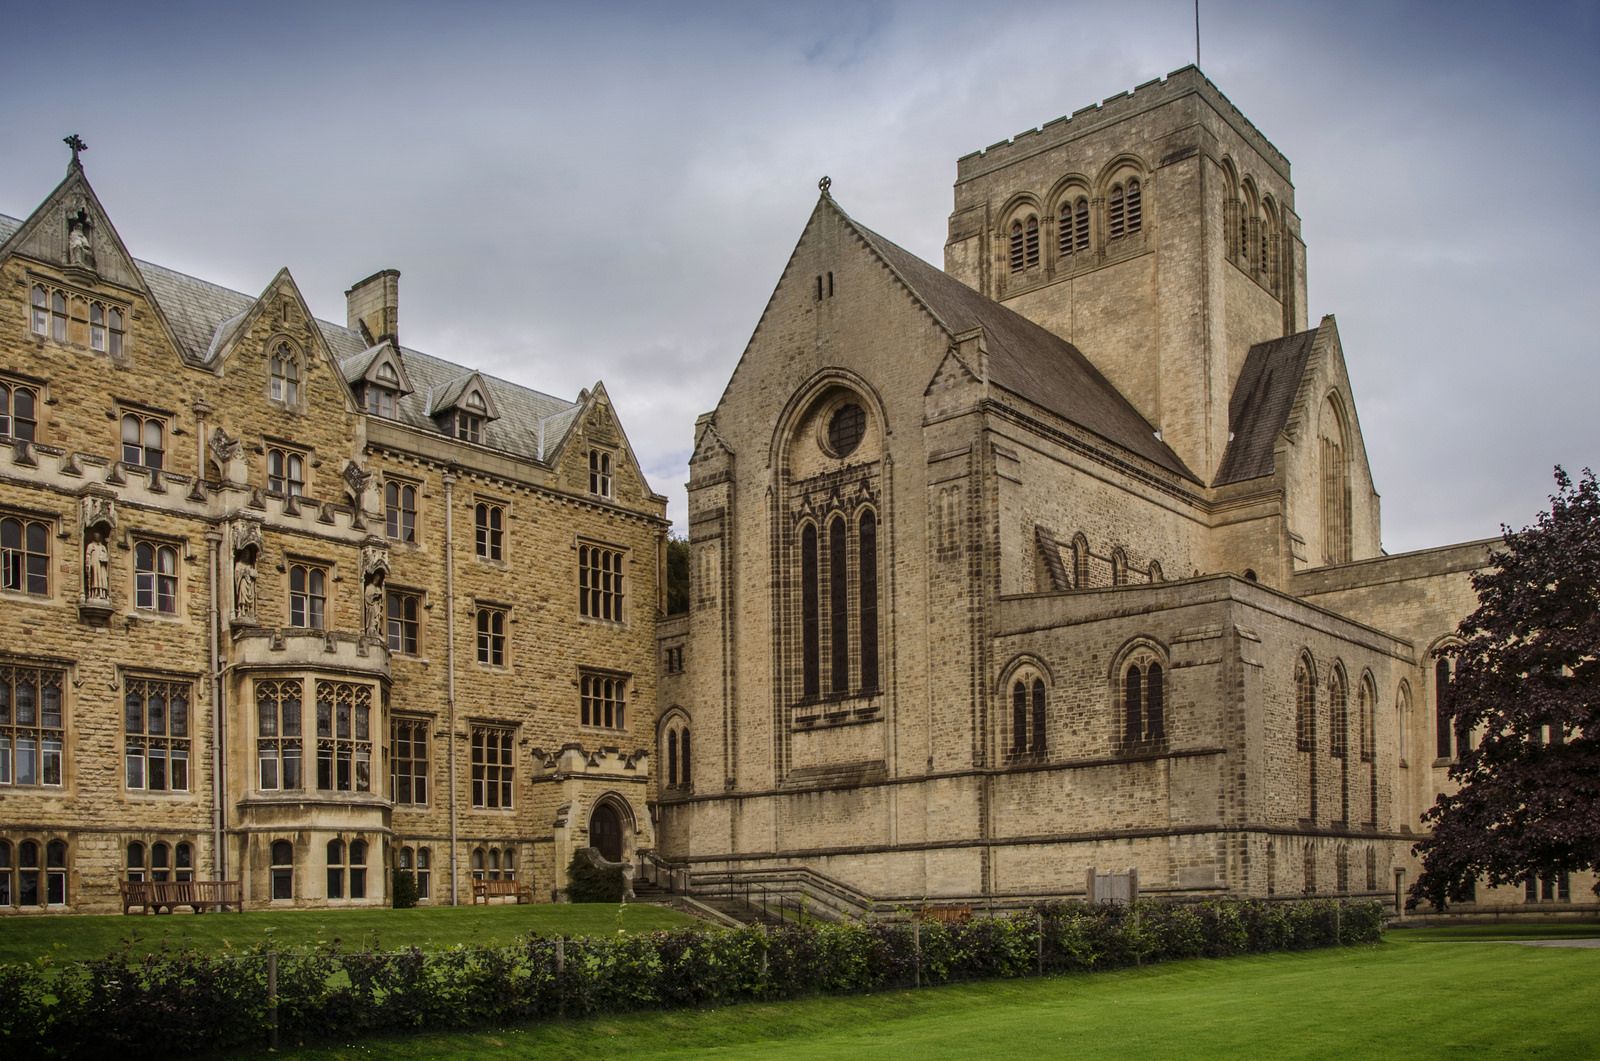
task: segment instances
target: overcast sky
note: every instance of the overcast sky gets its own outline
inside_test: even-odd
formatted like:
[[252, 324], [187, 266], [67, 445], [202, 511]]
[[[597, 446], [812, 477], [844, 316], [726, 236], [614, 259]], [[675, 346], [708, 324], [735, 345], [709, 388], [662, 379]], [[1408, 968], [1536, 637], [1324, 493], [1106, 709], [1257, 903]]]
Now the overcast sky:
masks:
[[[648, 475], [681, 531], [693, 417], [713, 407], [813, 206], [820, 174], [853, 217], [940, 265], [956, 158], [1194, 61], [1192, 0], [977, 3], [322, 3], [66, 4], [10, 21], [0, 80], [0, 212], [25, 217], [63, 175], [68, 132], [85, 137], [87, 174], [133, 254], [253, 294], [287, 264], [317, 314], [342, 323], [345, 287], [382, 267], [401, 270], [401, 334], [406, 344], [567, 398], [603, 378]], [[1600, 3], [1252, 3], [1203, 0], [1202, 69], [1291, 161], [1308, 254], [1309, 320], [1337, 313], [1391, 552], [1495, 535], [1502, 521], [1522, 527], [1547, 503], [1552, 465], [1600, 465], [1600, 357], [1590, 320], [1600, 289]]]

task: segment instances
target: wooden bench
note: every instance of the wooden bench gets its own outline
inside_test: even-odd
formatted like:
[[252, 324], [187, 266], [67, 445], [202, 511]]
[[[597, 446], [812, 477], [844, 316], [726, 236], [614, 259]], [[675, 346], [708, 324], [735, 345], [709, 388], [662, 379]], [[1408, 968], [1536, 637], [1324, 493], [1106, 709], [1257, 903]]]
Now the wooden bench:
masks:
[[488, 904], [493, 898], [514, 898], [518, 904], [533, 902], [532, 886], [525, 881], [497, 879], [473, 880], [473, 904], [481, 902]]
[[131, 913], [136, 906], [144, 913], [171, 913], [177, 906], [188, 906], [196, 915], [209, 909], [242, 911], [242, 887], [239, 881], [217, 881], [199, 880], [177, 881], [123, 881], [118, 882], [124, 913]]
[[944, 924], [961, 924], [970, 921], [973, 915], [973, 908], [969, 905], [957, 906], [924, 906], [917, 915], [920, 920], [927, 922], [936, 922]]

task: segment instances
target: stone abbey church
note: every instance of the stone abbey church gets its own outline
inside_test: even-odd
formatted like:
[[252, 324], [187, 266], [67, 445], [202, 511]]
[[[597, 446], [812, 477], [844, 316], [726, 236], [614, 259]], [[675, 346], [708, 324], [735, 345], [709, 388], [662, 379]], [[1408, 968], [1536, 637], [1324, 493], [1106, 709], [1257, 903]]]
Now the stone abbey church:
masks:
[[[1461, 739], [1436, 719], [1450, 671], [1430, 656], [1470, 609], [1485, 542], [1389, 557], [1335, 320], [1307, 320], [1305, 251], [1287, 161], [1194, 67], [960, 159], [942, 272], [820, 199], [716, 408], [695, 423], [689, 487], [689, 612], [664, 616], [665, 500], [648, 486], [603, 384], [565, 401], [424, 353], [400, 342], [398, 273], [387, 269], [351, 287], [344, 324], [315, 319], [286, 269], [246, 295], [132, 257], [73, 155], [65, 180], [24, 219], [0, 219], [0, 914], [119, 909], [119, 881], [237, 880], [245, 908], [387, 904], [390, 867], [415, 872], [424, 902], [470, 901], [475, 881], [510, 881], [536, 899], [556, 897], [580, 848], [706, 895], [758, 885], [840, 912], [890, 911], [922, 900], [998, 906], [1084, 894], [1087, 870], [1135, 870], [1145, 895], [1397, 895], [1416, 870], [1409, 850]], [[1562, 879], [1479, 893], [1474, 907], [1568, 908], [1593, 882]]]

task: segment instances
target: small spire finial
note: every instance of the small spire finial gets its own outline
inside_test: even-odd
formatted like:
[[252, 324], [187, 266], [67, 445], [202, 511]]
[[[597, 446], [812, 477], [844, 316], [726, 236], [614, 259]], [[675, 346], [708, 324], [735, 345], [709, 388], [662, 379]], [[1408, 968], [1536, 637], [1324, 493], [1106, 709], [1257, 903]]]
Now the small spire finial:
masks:
[[67, 136], [63, 141], [72, 151], [71, 167], [81, 168], [80, 153], [86, 150], [88, 146], [77, 133]]
[[831, 178], [824, 174], [817, 183], [823, 197], [831, 198], [830, 190], [831, 186]]

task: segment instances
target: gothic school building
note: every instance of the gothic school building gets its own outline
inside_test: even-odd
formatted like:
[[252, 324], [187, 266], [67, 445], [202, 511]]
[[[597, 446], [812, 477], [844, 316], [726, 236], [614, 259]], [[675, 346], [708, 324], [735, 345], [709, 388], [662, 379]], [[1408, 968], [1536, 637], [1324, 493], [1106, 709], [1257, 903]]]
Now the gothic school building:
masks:
[[382, 271], [349, 289], [346, 325], [314, 319], [286, 269], [252, 297], [132, 258], [85, 177], [76, 136], [67, 177], [26, 220], [0, 220], [0, 913], [119, 910], [119, 880], [237, 880], [245, 908], [388, 904], [390, 866], [414, 870], [424, 902], [470, 901], [472, 879], [509, 880], [548, 900], [575, 849], [592, 846], [618, 862], [654, 845], [650, 819], [656, 636], [666, 531], [665, 500], [648, 487], [602, 384], [564, 401], [413, 350], [399, 341], [398, 272]]
[[[717, 406], [695, 423], [689, 487], [690, 611], [662, 618], [666, 502], [647, 485], [602, 384], [566, 402], [419, 352], [400, 343], [398, 273], [384, 270], [350, 288], [345, 325], [313, 319], [287, 270], [249, 296], [132, 258], [73, 157], [66, 178], [24, 221], [0, 216], [0, 914], [119, 910], [119, 881], [236, 880], [246, 908], [387, 904], [391, 866], [415, 872], [425, 903], [468, 902], [479, 879], [555, 897], [579, 848], [709, 894], [760, 885], [838, 912], [889, 912], [926, 901], [994, 907], [1085, 895], [1087, 871], [1135, 869], [1145, 895], [1357, 895], [1398, 901], [1417, 868], [1409, 850], [1464, 741], [1439, 714], [1452, 676], [1432, 655], [1476, 603], [1469, 581], [1491, 542], [1384, 555], [1378, 505], [1336, 322], [1306, 316], [1306, 258], [1288, 160], [1192, 66], [959, 160], [943, 271], [850, 218], [823, 180], [821, 197]], [[1464, 911], [1596, 911], [1588, 874], [1480, 891]]]
[[[1136, 870], [1143, 893], [1178, 897], [1352, 895], [1399, 901], [1418, 868], [1409, 850], [1464, 741], [1437, 710], [1449, 698], [1450, 665], [1431, 656], [1476, 604], [1468, 575], [1486, 561], [1488, 541], [1386, 556], [1355, 398], [1334, 317], [1307, 320], [1306, 252], [1287, 159], [1192, 66], [959, 160], [942, 272], [848, 216], [823, 179], [821, 196], [716, 407], [696, 422], [689, 488], [692, 611], [662, 624], [659, 853], [711, 889], [762, 883], [838, 910], [891, 909], [928, 900], [996, 906], [1085, 894], [1087, 870]], [[1595, 910], [1588, 873], [1479, 892], [1462, 910]]]

